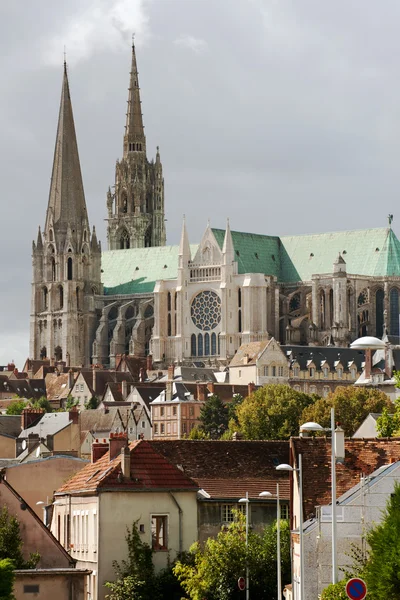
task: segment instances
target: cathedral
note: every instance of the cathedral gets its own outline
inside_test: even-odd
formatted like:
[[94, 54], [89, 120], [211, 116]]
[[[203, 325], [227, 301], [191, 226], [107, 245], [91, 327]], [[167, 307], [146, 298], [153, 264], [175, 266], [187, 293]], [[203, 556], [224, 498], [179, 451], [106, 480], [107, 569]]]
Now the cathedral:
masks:
[[116, 162], [114, 185], [106, 193], [107, 237], [108, 249], [103, 252], [94, 228], [90, 228], [85, 199], [66, 65], [64, 65], [61, 99], [50, 189], [44, 228], [39, 230], [32, 252], [33, 272], [30, 331], [30, 355], [32, 359], [53, 358], [71, 365], [99, 364], [113, 367], [119, 354], [151, 355], [154, 363], [161, 367], [173, 363], [182, 364], [197, 361], [218, 365], [227, 365], [241, 344], [268, 339], [273, 336], [283, 344], [348, 346], [353, 339], [366, 335], [399, 335], [400, 243], [391, 227], [392, 215], [386, 228], [282, 237], [231, 231], [228, 220], [224, 231], [207, 225], [200, 243], [190, 244], [184, 218], [179, 246], [166, 246], [163, 170], [158, 147], [155, 160], [148, 160], [141, 107], [136, 52], [133, 45], [122, 159]]

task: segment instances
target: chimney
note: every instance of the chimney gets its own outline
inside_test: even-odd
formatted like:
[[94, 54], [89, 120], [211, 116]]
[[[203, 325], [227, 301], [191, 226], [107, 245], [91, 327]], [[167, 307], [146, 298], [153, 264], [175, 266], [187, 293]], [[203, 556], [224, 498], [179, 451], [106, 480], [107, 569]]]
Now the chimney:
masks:
[[55, 366], [55, 360], [53, 356], [51, 359], [50, 357], [50, 366], [53, 367]]
[[165, 396], [165, 400], [167, 401], [171, 401], [173, 396], [173, 382], [172, 380], [168, 380], [166, 381]]
[[371, 378], [372, 366], [372, 352], [371, 348], [367, 348], [365, 351], [365, 379], [369, 379]]
[[73, 406], [71, 410], [69, 412], [69, 420], [72, 421], [73, 424], [79, 424], [79, 412], [77, 406]]
[[139, 381], [143, 383], [147, 378], [147, 373], [145, 368], [143, 367], [141, 367], [139, 373]]
[[94, 463], [98, 461], [102, 456], [104, 456], [109, 449], [109, 444], [105, 442], [99, 442], [96, 438], [96, 441], [92, 443], [92, 457], [91, 462]]
[[123, 446], [121, 450], [121, 462], [122, 474], [125, 480], [130, 480], [131, 478], [130, 472], [131, 462], [131, 456], [129, 446]]
[[174, 365], [170, 365], [168, 368], [168, 381], [173, 381], [174, 379]]
[[69, 369], [68, 374], [68, 387], [70, 391], [73, 388], [74, 384], [74, 375], [72, 369]]
[[255, 390], [255, 384], [254, 382], [250, 382], [248, 385], [248, 396], [250, 396]]
[[122, 396], [124, 400], [126, 399], [128, 395], [128, 391], [127, 382], [126, 380], [123, 380], [121, 384], [122, 390]]
[[128, 445], [128, 439], [126, 433], [114, 433], [116, 434], [110, 433], [109, 452], [109, 456], [110, 460], [116, 457], [120, 453], [122, 448]]
[[96, 394], [96, 371], [95, 366], [93, 366], [92, 375], [92, 385], [93, 393]]
[[21, 416], [21, 428], [22, 430], [26, 429], [31, 426], [33, 422], [34, 422], [38, 419], [40, 415], [43, 415], [45, 411], [42, 409], [38, 409], [26, 408], [22, 411]]
[[152, 355], [149, 354], [146, 358], [146, 370], [149, 371], [153, 370], [153, 368]]
[[390, 379], [392, 375], [391, 362], [391, 351], [388, 344], [386, 344], [385, 349], [385, 373]]
[[236, 441], [243, 439], [243, 436], [241, 432], [237, 432], [235, 431], [232, 436], [232, 438], [235, 442]]
[[209, 382], [207, 386], [209, 391], [211, 394], [215, 394], [215, 386], [214, 382]]
[[68, 351], [66, 354], [66, 366], [69, 367], [70, 367], [70, 354]]
[[15, 367], [13, 372], [15, 376], [16, 375], [17, 377], [19, 370], [18, 372], [18, 368]]
[[40, 441], [39, 434], [34, 434], [32, 433], [28, 435], [27, 442], [27, 447], [29, 453], [35, 445]]
[[197, 400], [200, 401], [205, 401], [207, 398], [207, 388], [206, 384], [201, 383], [197, 383]]
[[336, 462], [343, 464], [345, 459], [345, 440], [344, 431], [339, 424], [336, 428], [334, 433], [335, 437], [335, 450]]
[[249, 361], [249, 357], [248, 354], [245, 354], [242, 359], [242, 363], [243, 365], [247, 365]]

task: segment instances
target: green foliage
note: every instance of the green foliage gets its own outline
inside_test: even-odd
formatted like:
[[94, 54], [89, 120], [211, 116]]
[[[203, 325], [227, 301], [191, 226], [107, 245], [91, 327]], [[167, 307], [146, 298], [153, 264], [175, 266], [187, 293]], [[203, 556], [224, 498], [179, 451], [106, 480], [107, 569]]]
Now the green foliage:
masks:
[[[277, 600], [276, 569], [276, 524], [267, 528], [262, 536], [250, 531], [247, 548], [245, 540], [245, 517], [239, 512], [236, 521], [230, 524], [227, 530], [219, 533], [216, 539], [208, 537], [203, 549], [197, 542], [191, 547], [189, 560], [177, 562], [173, 570], [190, 600], [240, 600], [244, 595], [238, 590], [237, 581], [240, 576], [245, 576], [247, 560], [249, 568], [250, 594], [251, 598], [267, 598], [271, 600]], [[281, 532], [282, 574], [284, 582], [290, 581], [290, 533], [288, 523], [281, 521]]]
[[270, 384], [255, 391], [238, 406], [236, 411], [239, 430], [246, 439], [260, 440], [265, 439], [287, 439], [298, 434], [303, 410], [314, 402], [314, 397], [297, 391], [286, 385]]
[[42, 397], [35, 401], [31, 403], [32, 408], [39, 409], [43, 409], [46, 413], [50, 413], [53, 412], [52, 406], [51, 405], [48, 399], [44, 396], [42, 396]]
[[379, 437], [392, 437], [395, 432], [399, 427], [398, 417], [397, 412], [391, 415], [386, 408], [383, 408], [381, 416], [377, 420], [376, 424]]
[[15, 578], [14, 571], [14, 562], [10, 559], [0, 559], [0, 600], [15, 600], [15, 597], [13, 595], [13, 586]]
[[137, 520], [132, 525], [131, 531], [127, 528], [126, 540], [128, 548], [128, 556], [127, 560], [123, 560], [120, 565], [117, 561], [112, 562], [116, 575], [116, 581], [112, 582], [106, 582], [105, 586], [110, 589], [111, 593], [106, 596], [109, 600], [154, 600], [155, 577], [152, 556], [153, 552], [148, 544], [142, 542], [137, 526]]
[[78, 405], [79, 401], [79, 400], [74, 398], [70, 393], [67, 397], [66, 403], [65, 406], [65, 412], [67, 412], [71, 411], [74, 407]]
[[364, 574], [368, 589], [368, 597], [372, 600], [380, 600], [383, 598], [391, 600], [400, 598], [400, 485], [396, 481], [394, 491], [389, 499], [384, 516], [383, 521], [367, 534], [367, 540], [370, 549], [369, 554], [369, 558], [366, 564]]
[[387, 395], [378, 389], [350, 386], [340, 386], [332, 393], [325, 398], [318, 399], [313, 405], [309, 406], [304, 410], [301, 418], [302, 422], [314, 421], [325, 427], [330, 427], [330, 411], [333, 406], [335, 409], [335, 418], [344, 430], [346, 437], [351, 437], [368, 415], [370, 413], [382, 413], [384, 408], [390, 413], [394, 412], [394, 407]]
[[326, 588], [322, 591], [321, 600], [349, 600], [345, 590], [347, 579], [343, 579], [343, 580], [335, 584], [331, 584]]
[[210, 439], [210, 434], [205, 432], [202, 428], [196, 426], [191, 429], [191, 430], [187, 437], [187, 439], [194, 440], [206, 440]]
[[17, 399], [12, 401], [9, 405], [6, 410], [6, 414], [9, 415], [21, 415], [25, 407], [27, 406], [25, 401], [21, 399], [19, 400]]
[[228, 411], [228, 419], [230, 428], [238, 427], [237, 412], [237, 408], [243, 403], [244, 399], [240, 394], [235, 394], [232, 399], [227, 405]]
[[217, 395], [212, 394], [205, 402], [200, 411], [200, 417], [201, 429], [213, 439], [217, 439], [228, 429], [229, 413], [228, 408], [220, 399]]
[[89, 409], [87, 410], [93, 409], [97, 409], [99, 402], [98, 398], [96, 396], [92, 396], [89, 401], [85, 404], [85, 409]]
[[31, 554], [29, 560], [25, 561], [23, 557], [22, 550], [23, 542], [20, 533], [20, 528], [19, 523], [16, 517], [10, 515], [6, 506], [3, 507], [0, 513], [0, 560], [11, 559], [17, 569], [28, 569], [35, 568], [40, 559], [40, 555], [36, 553]]

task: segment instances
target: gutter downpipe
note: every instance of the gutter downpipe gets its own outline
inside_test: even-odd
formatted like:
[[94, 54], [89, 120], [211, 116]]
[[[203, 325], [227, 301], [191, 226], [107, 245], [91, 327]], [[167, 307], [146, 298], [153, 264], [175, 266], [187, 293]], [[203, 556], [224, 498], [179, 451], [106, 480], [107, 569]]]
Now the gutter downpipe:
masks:
[[182, 509], [177, 500], [171, 491], [169, 491], [169, 494], [173, 500], [178, 509], [179, 515], [179, 553], [181, 554], [183, 550], [183, 528], [182, 523], [183, 517], [183, 513]]

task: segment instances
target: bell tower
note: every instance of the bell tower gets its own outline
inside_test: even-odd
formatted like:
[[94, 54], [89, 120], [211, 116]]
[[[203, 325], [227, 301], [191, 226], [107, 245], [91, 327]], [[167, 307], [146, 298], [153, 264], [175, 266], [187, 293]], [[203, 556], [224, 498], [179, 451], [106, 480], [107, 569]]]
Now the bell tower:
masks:
[[44, 230], [38, 232], [37, 241], [33, 243], [32, 255], [33, 273], [31, 310], [30, 357], [36, 359], [47, 357], [65, 361], [71, 365], [90, 364], [91, 346], [95, 333], [96, 321], [94, 295], [102, 293], [101, 274], [101, 247], [94, 228], [91, 232], [87, 213], [71, 101], [66, 63], [64, 63], [63, 82], [49, 197]]
[[160, 157], [159, 148], [157, 147], [156, 160], [148, 161], [146, 151], [146, 140], [141, 109], [140, 91], [134, 42], [132, 48], [132, 57], [127, 107], [125, 131], [123, 142], [123, 157], [116, 164], [114, 193], [109, 187], [107, 195], [108, 229], [108, 250], [161, 246], [166, 244], [164, 205], [164, 182]]

